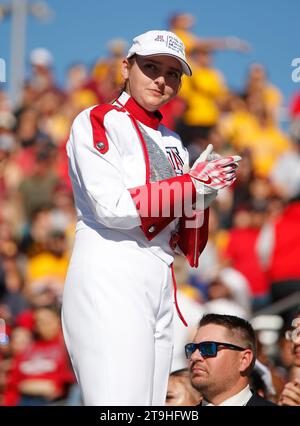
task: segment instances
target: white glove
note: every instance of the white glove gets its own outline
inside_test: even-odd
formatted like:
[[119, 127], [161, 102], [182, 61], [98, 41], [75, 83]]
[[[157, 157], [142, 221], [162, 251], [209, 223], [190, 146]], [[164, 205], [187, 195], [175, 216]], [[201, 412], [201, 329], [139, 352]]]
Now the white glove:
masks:
[[205, 150], [194, 163], [189, 173], [195, 186], [197, 193], [197, 200], [196, 198], [197, 209], [202, 210], [208, 207], [213, 202], [217, 195], [218, 190], [231, 185], [236, 180], [236, 170], [241, 157], [237, 156], [230, 156], [222, 158], [221, 156], [215, 153], [212, 153], [213, 149], [213, 145], [209, 144]]
[[[194, 184], [197, 192], [196, 205], [196, 210], [203, 210], [210, 206], [217, 196], [219, 191], [211, 189], [211, 193], [204, 193], [204, 184], [192, 178]], [[212, 153], [213, 149], [213, 145], [209, 144], [206, 148], [201, 154], [192, 166], [192, 170], [199, 162], [211, 161], [217, 159], [221, 157], [218, 153]]]
[[222, 157], [219, 154], [215, 153], [213, 153], [213, 145], [211, 144], [209, 144], [206, 148], [201, 154], [195, 162], [192, 167], [193, 168], [200, 162], [217, 160], [218, 159]]

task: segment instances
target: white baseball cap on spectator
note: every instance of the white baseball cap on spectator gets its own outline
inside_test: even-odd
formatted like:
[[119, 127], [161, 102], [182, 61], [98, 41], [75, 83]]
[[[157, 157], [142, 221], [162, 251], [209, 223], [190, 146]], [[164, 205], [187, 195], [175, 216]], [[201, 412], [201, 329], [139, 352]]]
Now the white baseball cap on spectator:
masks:
[[133, 43], [128, 52], [127, 58], [129, 58], [136, 54], [142, 56], [164, 55], [173, 57], [177, 59], [181, 64], [183, 73], [189, 76], [192, 76], [192, 71], [189, 65], [186, 60], [185, 53], [185, 48], [183, 42], [173, 33], [169, 31], [157, 30], [153, 30], [142, 34], [138, 36], [133, 39]]
[[30, 54], [30, 63], [35, 66], [42, 66], [48, 68], [52, 67], [53, 61], [53, 57], [51, 53], [47, 49], [43, 48], [37, 48], [33, 50], [32, 50]]

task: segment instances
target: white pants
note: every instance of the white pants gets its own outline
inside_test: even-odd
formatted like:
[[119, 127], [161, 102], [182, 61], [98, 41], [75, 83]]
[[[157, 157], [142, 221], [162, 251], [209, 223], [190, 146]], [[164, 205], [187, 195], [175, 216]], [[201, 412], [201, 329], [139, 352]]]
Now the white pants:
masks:
[[84, 405], [164, 405], [173, 347], [173, 321], [172, 280], [171, 269], [167, 264], [144, 248], [139, 247], [136, 242], [122, 240], [118, 232], [105, 230], [97, 231], [90, 228], [78, 230], [64, 290], [62, 320], [65, 340], [82, 393]]

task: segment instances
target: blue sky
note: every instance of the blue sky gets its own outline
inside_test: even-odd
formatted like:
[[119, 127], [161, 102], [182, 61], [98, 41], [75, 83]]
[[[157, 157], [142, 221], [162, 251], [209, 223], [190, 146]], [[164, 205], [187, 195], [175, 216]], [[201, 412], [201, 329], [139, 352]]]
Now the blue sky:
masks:
[[[32, 17], [28, 18], [26, 49], [27, 55], [32, 48], [43, 46], [51, 50], [55, 58], [55, 69], [58, 82], [62, 84], [67, 66], [81, 60], [90, 66], [97, 58], [106, 54], [106, 44], [111, 38], [120, 37], [129, 41], [136, 35], [151, 29], [166, 29], [168, 16], [175, 11], [184, 11], [194, 14], [197, 20], [194, 32], [201, 37], [236, 35], [250, 42], [253, 48], [250, 54], [245, 55], [234, 52], [220, 52], [215, 55], [215, 64], [224, 74], [229, 85], [235, 89], [241, 88], [247, 68], [251, 62], [261, 62], [268, 68], [270, 78], [283, 92], [287, 100], [292, 93], [300, 89], [300, 83], [293, 83], [291, 76], [293, 69], [291, 65], [293, 58], [300, 57], [300, 26], [299, 22], [300, 10], [300, 0], [254, 0], [250, 1], [242, 0], [153, 0], [149, 1], [135, 0], [113, 0], [109, 1], [99, 0], [46, 0], [56, 16], [48, 23], [41, 23]], [[6, 18], [0, 25], [0, 57], [6, 60], [9, 67], [10, 19]], [[0, 0], [0, 5], [7, 2], [10, 0]]]

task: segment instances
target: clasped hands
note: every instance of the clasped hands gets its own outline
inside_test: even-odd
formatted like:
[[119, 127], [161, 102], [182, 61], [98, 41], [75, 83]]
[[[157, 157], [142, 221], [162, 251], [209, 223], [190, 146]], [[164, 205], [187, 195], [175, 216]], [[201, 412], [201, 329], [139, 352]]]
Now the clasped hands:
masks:
[[207, 208], [214, 200], [218, 194], [218, 190], [228, 187], [236, 180], [236, 174], [238, 166], [238, 162], [242, 159], [238, 155], [222, 157], [219, 154], [213, 153], [213, 145], [209, 144], [190, 169], [189, 174], [195, 186], [197, 194], [197, 199], [196, 201], [197, 207]]

